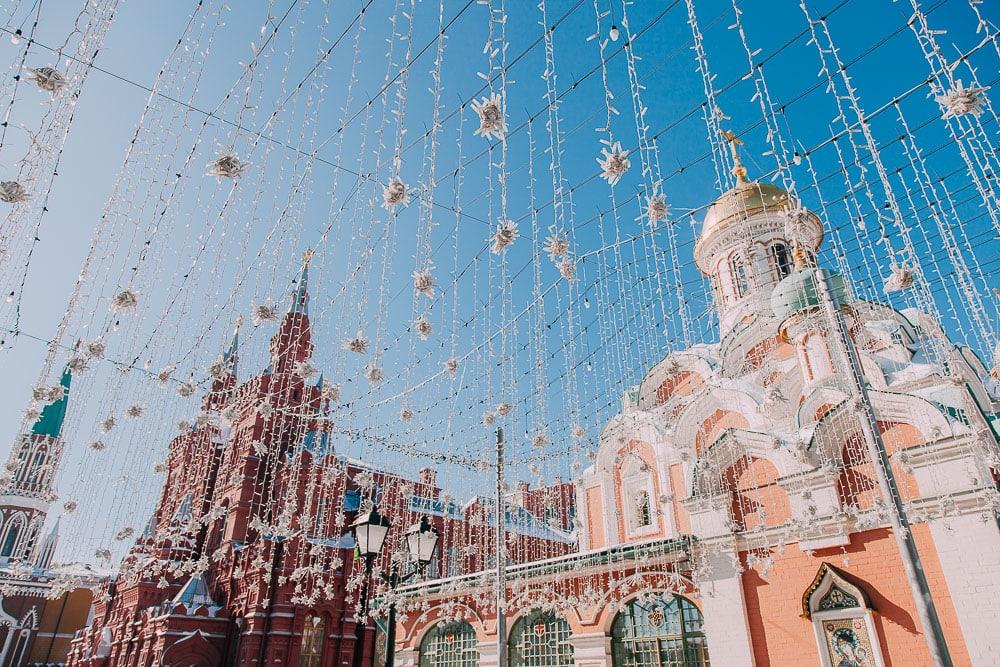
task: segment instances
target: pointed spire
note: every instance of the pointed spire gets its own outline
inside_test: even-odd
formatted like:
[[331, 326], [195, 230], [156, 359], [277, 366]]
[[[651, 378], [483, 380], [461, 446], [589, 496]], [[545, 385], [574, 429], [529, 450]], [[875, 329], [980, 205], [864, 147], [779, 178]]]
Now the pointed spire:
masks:
[[61, 432], [67, 409], [70, 388], [72, 377], [68, 364], [64, 369], [60, 382], [63, 394], [60, 398], [45, 406], [31, 430], [32, 435], [41, 435], [56, 438], [60, 437]]
[[44, 570], [50, 566], [56, 548], [58, 543], [61, 516], [57, 518], [55, 523], [40, 545], [37, 558], [34, 564], [36, 568]]
[[239, 332], [243, 322], [243, 318], [241, 314], [235, 319], [233, 337], [230, 346], [223, 356], [223, 362], [229, 369], [230, 374], [235, 377], [237, 372], [239, 337]]
[[308, 272], [309, 264], [314, 254], [313, 249], [307, 249], [303, 254], [303, 263], [297, 287], [293, 295], [293, 300], [291, 305], [290, 312], [297, 313], [308, 314]]
[[738, 145], [742, 145], [743, 141], [731, 130], [719, 130], [729, 146], [733, 162], [732, 174], [736, 177], [736, 184], [738, 188], [749, 184], [746, 177], [747, 171], [741, 161], [737, 148]]

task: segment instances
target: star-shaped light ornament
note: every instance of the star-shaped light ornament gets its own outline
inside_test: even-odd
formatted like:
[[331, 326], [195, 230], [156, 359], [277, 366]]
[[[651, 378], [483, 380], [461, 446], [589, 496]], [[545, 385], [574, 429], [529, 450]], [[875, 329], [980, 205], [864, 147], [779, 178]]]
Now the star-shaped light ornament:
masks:
[[47, 67], [27, 68], [29, 73], [27, 78], [31, 81], [41, 90], [48, 92], [54, 96], [58, 95], [66, 86], [68, 82], [65, 76], [55, 68]]
[[230, 179], [236, 179], [243, 175], [246, 170], [249, 166], [249, 163], [243, 162], [234, 152], [221, 149], [216, 158], [209, 162], [208, 167], [207, 175], [214, 176], [220, 183], [223, 178]]
[[606, 140], [602, 140], [606, 147], [601, 149], [601, 157], [596, 159], [602, 171], [601, 176], [612, 186], [616, 185], [630, 167], [630, 162], [628, 158], [628, 151], [622, 149], [620, 142], [616, 142], [612, 143]]
[[383, 191], [383, 207], [388, 210], [392, 210], [399, 206], [407, 206], [411, 197], [407, 186], [399, 177], [394, 177], [385, 187]]
[[506, 126], [503, 113], [502, 100], [498, 94], [493, 94], [489, 97], [485, 97], [481, 100], [472, 102], [472, 108], [479, 118], [480, 126], [473, 134], [489, 139], [494, 138], [501, 141], [504, 137], [506, 132]]
[[985, 102], [985, 94], [989, 87], [964, 86], [962, 80], [957, 80], [949, 91], [939, 90], [939, 94], [935, 96], [935, 100], [942, 109], [942, 118], [947, 119], [969, 115], [977, 117], [982, 114]]
[[498, 223], [496, 230], [492, 237], [492, 245], [491, 250], [493, 254], [501, 255], [507, 251], [514, 242], [517, 236], [517, 224], [512, 220], [504, 220]]
[[23, 186], [18, 181], [2, 181], [0, 184], [0, 199], [3, 203], [14, 204], [26, 201], [31, 198]]

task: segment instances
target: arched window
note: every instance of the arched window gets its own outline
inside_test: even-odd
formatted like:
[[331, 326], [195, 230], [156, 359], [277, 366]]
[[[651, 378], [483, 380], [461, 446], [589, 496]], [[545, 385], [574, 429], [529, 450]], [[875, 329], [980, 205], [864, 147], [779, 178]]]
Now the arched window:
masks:
[[736, 298], [742, 298], [748, 293], [750, 286], [746, 267], [741, 255], [734, 255], [730, 261], [730, 267]]
[[477, 667], [479, 658], [477, 636], [472, 626], [464, 622], [441, 622], [427, 632], [420, 645], [420, 667]]
[[23, 514], [16, 514], [7, 524], [5, 533], [3, 535], [0, 550], [0, 557], [5, 558], [16, 558], [20, 539], [25, 528], [25, 520]]
[[325, 635], [325, 621], [321, 615], [307, 615], [303, 630], [299, 663], [299, 667], [317, 667], [321, 664]]
[[661, 593], [633, 600], [624, 606], [612, 623], [612, 666], [619, 667], [700, 667], [709, 665], [708, 649], [702, 628], [703, 618], [699, 609], [690, 601], [683, 597], [670, 593]]
[[771, 258], [777, 277], [779, 281], [788, 276], [792, 270], [792, 263], [790, 254], [786, 245], [780, 242], [771, 245]]
[[650, 525], [652, 521], [649, 495], [647, 491], [641, 490], [634, 496], [635, 504], [634, 510], [635, 514], [635, 519], [637, 527], [645, 527]]
[[518, 620], [512, 628], [508, 641], [508, 654], [509, 664], [513, 667], [574, 667], [573, 648], [569, 641], [571, 630], [565, 619], [550, 612], [536, 610]]

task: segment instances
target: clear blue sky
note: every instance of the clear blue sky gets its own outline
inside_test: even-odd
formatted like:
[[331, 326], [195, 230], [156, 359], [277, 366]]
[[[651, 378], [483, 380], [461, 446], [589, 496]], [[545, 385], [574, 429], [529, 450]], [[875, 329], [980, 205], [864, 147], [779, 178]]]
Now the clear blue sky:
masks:
[[[233, 3], [213, 37], [189, 45], [208, 54], [192, 105], [258, 130], [296, 82], [307, 81], [265, 131], [275, 144], [240, 132], [235, 149], [252, 163], [230, 204], [226, 186], [203, 174], [218, 145], [234, 141], [234, 128], [215, 118], [200, 132], [205, 117], [165, 99], [157, 99], [155, 119], [140, 136], [125, 190], [111, 203], [110, 234], [102, 240], [69, 335], [90, 337], [107, 322], [107, 300], [133, 265], [143, 307], [106, 338], [111, 359], [133, 362], [137, 369], [124, 374], [103, 363], [75, 383], [60, 492], [85, 498], [80, 515], [68, 524], [64, 557], [86, 557], [121, 525], [141, 525], [162, 480], [152, 473], [179, 418], [192, 418], [197, 406], [161, 389], [143, 372], [174, 364], [198, 378], [228, 340], [233, 318], [264, 298], [285, 307], [303, 248], [317, 246], [311, 289], [318, 366], [343, 386], [348, 406], [337, 419], [344, 428], [366, 428], [410, 451], [480, 456], [489, 449], [489, 436], [478, 422], [502, 384], [489, 351], [469, 361], [456, 384], [438, 379], [402, 400], [396, 395], [438, 371], [453, 342], [461, 355], [498, 329], [501, 305], [495, 297], [497, 264], [482, 250], [499, 212], [499, 187], [490, 193], [484, 139], [472, 136], [474, 114], [453, 112], [483, 86], [487, 8], [464, 0], [446, 1], [447, 34], [437, 175], [450, 174], [437, 190], [431, 245], [439, 283], [447, 284], [458, 266], [457, 312], [448, 289], [429, 313], [436, 330], [430, 342], [413, 341], [410, 277], [419, 248], [420, 206], [412, 202], [396, 223], [381, 308], [377, 289], [386, 244], [377, 242], [367, 288], [342, 290], [363, 246], [379, 236], [387, 216], [351, 172], [374, 173], [386, 47], [394, 2], [376, 0], [366, 13], [359, 78], [351, 104], [339, 179], [334, 190], [338, 129], [352, 59], [353, 27], [311, 76], [320, 54], [352, 24], [361, 2], [273, 2], [268, 22], [263, 2]], [[0, 353], [0, 433], [5, 444], [13, 440], [43, 359], [45, 341], [53, 335], [111, 192], [155, 75], [185, 27], [195, 2], [123, 2], [97, 63], [82, 96], [26, 285], [20, 337]], [[691, 262], [693, 230], [685, 211], [698, 210], [718, 194], [700, 105], [704, 102], [683, 1], [642, 1], [630, 7], [638, 71], [677, 232], [677, 257], [698, 343], [717, 339], [709, 294]], [[577, 287], [577, 377], [584, 422], [593, 441], [626, 387], [639, 381], [643, 370], [680, 342], [675, 298], [667, 297], [667, 322], [653, 297], [640, 243], [636, 269], [631, 245], [622, 254], [630, 298], [598, 316], [601, 285], [618, 278], [588, 259]], [[566, 15], [553, 33], [564, 146], [562, 165], [573, 195], [576, 253], [593, 251], [615, 235], [608, 185], [595, 176], [604, 103], [594, 31], [593, 2], [549, 1], [549, 24]], [[837, 110], [817, 75], [820, 63], [796, 0], [742, 3], [750, 47], [769, 57], [763, 71], [772, 97], [783, 109], [784, 140], [809, 149], [829, 138]], [[927, 78], [929, 70], [906, 23], [909, 1], [815, 0], [808, 4], [814, 17], [825, 16], [866, 111], [874, 111]], [[547, 296], [542, 321], [546, 393], [543, 407], [533, 395], [530, 317], [512, 335], [520, 403], [511, 435], [515, 461], [533, 453], [522, 434], [549, 423], [560, 453], [544, 467], [544, 475], [569, 474], [566, 362], [562, 354], [567, 293], [562, 287]], [[752, 177], [773, 170], [754, 90], [728, 1], [695, 3], [728, 126], [745, 133], [744, 155]], [[998, 244], [925, 86], [900, 102], [935, 177], [946, 177], [992, 289]], [[535, 1], [507, 1], [509, 56], [508, 127], [515, 128], [544, 109], [543, 56]], [[421, 181], [425, 143], [418, 140], [431, 124], [433, 44], [411, 66], [402, 175], [411, 185]], [[968, 49], [979, 41], [968, 0], [922, 3], [949, 54]], [[370, 338], [382, 312], [384, 363], [390, 380], [372, 394], [357, 359], [347, 357], [340, 344], [358, 328], [359, 310]], [[527, 130], [519, 129], [509, 140], [509, 215], [518, 220], [529, 212]], [[612, 127], [625, 147], [635, 147], [636, 136], [624, 57], [620, 52], [609, 61], [609, 82], [620, 112]], [[530, 236], [509, 252], [514, 314], [529, 304], [533, 287]], [[120, 413], [132, 400], [147, 405], [147, 416], [108, 435], [104, 459], [85, 450], [110, 408]], [[900, 129], [891, 109], [871, 121], [887, 169], [909, 166], [897, 141]], [[225, 99], [254, 43], [282, 22], [245, 102], [243, 86]], [[51, 45], [63, 41], [77, 2], [44, 3], [38, 41]], [[846, 189], [830, 144], [812, 155], [825, 202], [838, 202]], [[428, 461], [341, 437], [339, 448], [372, 461], [413, 471]], [[544, 114], [533, 125], [538, 204], [552, 200]], [[263, 367], [272, 327], [244, 328], [241, 376]], [[437, 1], [416, 2], [414, 54], [430, 43], [437, 28]], [[460, 115], [464, 117], [462, 202], [465, 211], [455, 251], [454, 178]], [[929, 221], [914, 226], [926, 270], [944, 255]], [[484, 489], [485, 479], [446, 467], [441, 480], [463, 497]], [[47, 101], [39, 91], [22, 89], [14, 113], [30, 124]], [[985, 83], [997, 77], [997, 52], [987, 45], [971, 58]], [[196, 86], [183, 70], [166, 78], [162, 91], [183, 99]], [[640, 188], [639, 159], [633, 152], [631, 170], [615, 190], [621, 202]], [[819, 207], [805, 163], [792, 173], [808, 207]], [[396, 129], [390, 115], [377, 179], [387, 179]], [[183, 190], [160, 208], [161, 182], [183, 168]], [[619, 210], [621, 236], [640, 231], [632, 200]], [[946, 317], [946, 328], [975, 343], [968, 321]], [[843, 203], [830, 206], [832, 228], [849, 226]], [[20, 48], [0, 38], [0, 60], [15, 63]], [[321, 158], [307, 174], [301, 153], [319, 145]], [[0, 157], [0, 169], [11, 171], [19, 157], [14, 146]], [[854, 241], [843, 248], [852, 266], [866, 262]], [[537, 215], [542, 239], [553, 221], [551, 206]], [[35, 46], [27, 63], [49, 64], [52, 54]], [[408, 400], [419, 418], [404, 425], [397, 414]], [[375, 98], [375, 113], [365, 134], [364, 101]], [[557, 274], [545, 257], [541, 284], [548, 287]], [[987, 113], [982, 122], [995, 138], [997, 121]], [[950, 304], [943, 288], [935, 292], [946, 315]], [[998, 20], [996, 4], [984, 3], [980, 10]], [[394, 76], [406, 45], [398, 42]], [[871, 290], [859, 270], [858, 290]], [[603, 240], [596, 214], [605, 211]], [[533, 478], [524, 465], [513, 476]], [[208, 1], [199, 21], [217, 6]], [[389, 88], [390, 108], [399, 87]], [[330, 222], [335, 233], [320, 239]]]

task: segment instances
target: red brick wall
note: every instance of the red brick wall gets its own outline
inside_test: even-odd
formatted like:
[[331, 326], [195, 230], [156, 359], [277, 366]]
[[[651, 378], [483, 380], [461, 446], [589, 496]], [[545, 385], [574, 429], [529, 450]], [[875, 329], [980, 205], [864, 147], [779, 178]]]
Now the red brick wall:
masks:
[[[755, 570], [748, 570], [742, 575], [756, 667], [784, 667], [790, 665], [818, 664], [819, 651], [810, 621], [802, 617], [802, 595], [812, 582], [822, 562], [827, 561], [854, 576], [855, 580], [863, 583], [875, 611], [875, 623], [887, 667], [914, 667], [932, 664], [914, 607], [895, 540], [886, 528], [853, 535], [850, 544], [844, 548], [818, 550], [811, 554], [805, 553], [796, 545], [788, 545], [783, 555], [772, 554], [776, 563], [764, 580]], [[958, 666], [971, 664], [929, 531], [924, 525], [917, 525], [913, 530], [954, 663]]]

